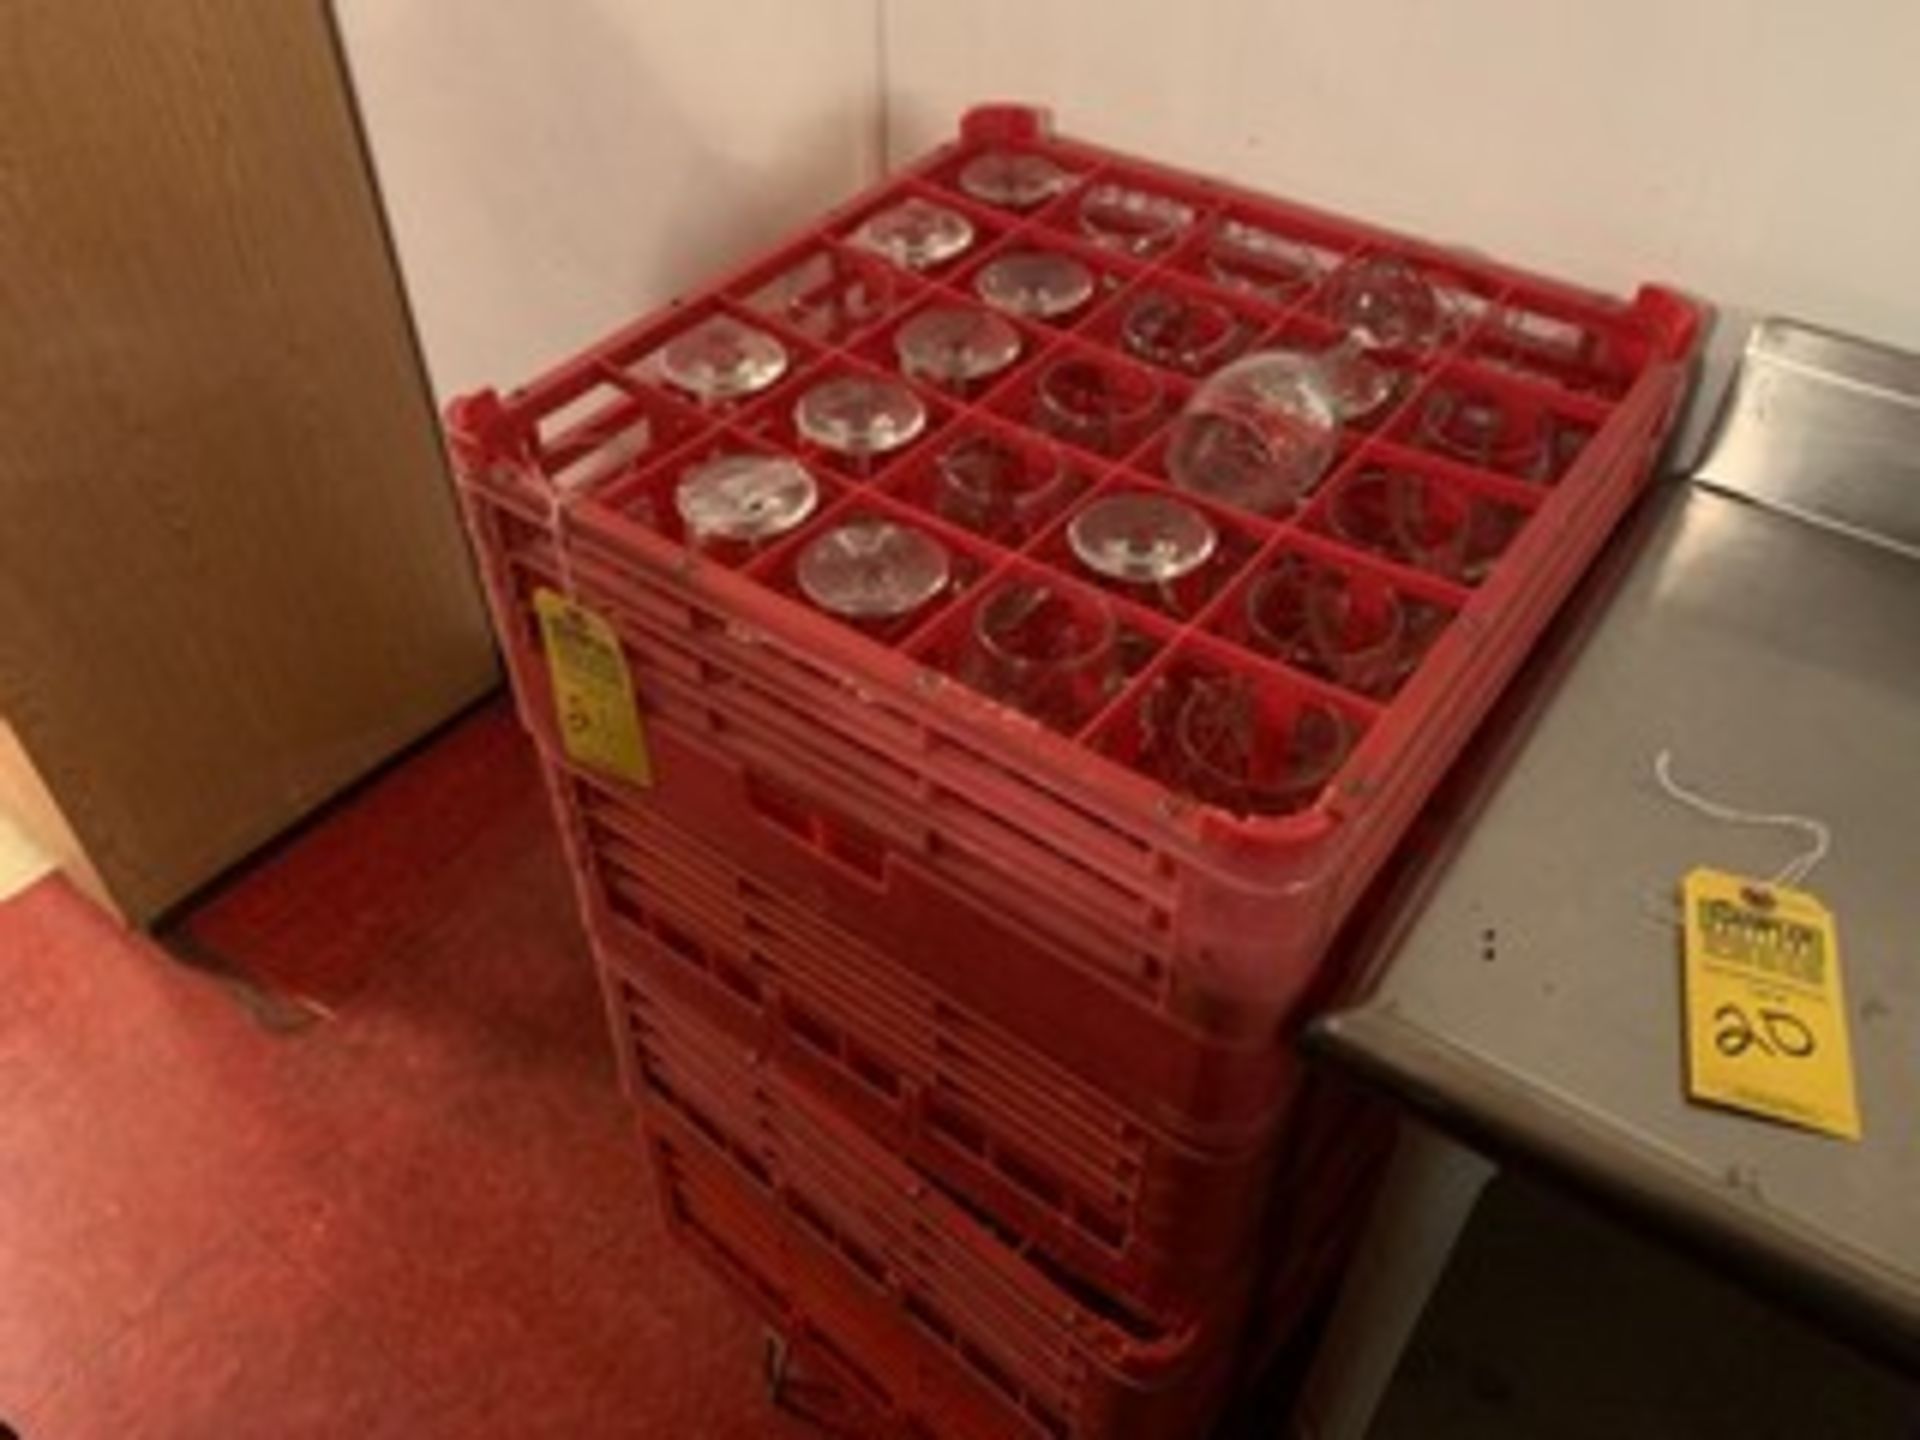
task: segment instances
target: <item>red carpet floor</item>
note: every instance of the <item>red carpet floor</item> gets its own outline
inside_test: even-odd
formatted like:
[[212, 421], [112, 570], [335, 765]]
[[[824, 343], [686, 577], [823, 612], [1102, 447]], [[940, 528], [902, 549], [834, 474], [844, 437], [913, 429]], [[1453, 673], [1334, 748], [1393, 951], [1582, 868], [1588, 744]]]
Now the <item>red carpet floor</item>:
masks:
[[258, 977], [265, 995], [183, 964], [108, 920], [56, 878], [0, 904], [0, 1418], [25, 1440], [290, 1440], [294, 1437], [728, 1437], [809, 1433], [769, 1405], [758, 1382], [759, 1332], [748, 1313], [669, 1241], [612, 1078], [598, 998], [530, 758], [503, 708], [472, 717], [239, 877], [173, 932], [182, 948]]

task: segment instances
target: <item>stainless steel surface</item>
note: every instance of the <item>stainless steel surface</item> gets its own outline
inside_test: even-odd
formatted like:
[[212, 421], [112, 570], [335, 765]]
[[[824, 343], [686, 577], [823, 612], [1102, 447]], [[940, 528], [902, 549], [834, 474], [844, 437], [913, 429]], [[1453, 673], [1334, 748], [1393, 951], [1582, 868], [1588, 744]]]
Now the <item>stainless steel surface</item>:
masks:
[[1768, 320], [1755, 325], [1725, 403], [1718, 432], [1696, 475], [1702, 482], [1920, 554], [1920, 357], [1788, 321]]
[[[1782, 415], [1839, 415], [1819, 401], [1779, 402], [1787, 383], [1775, 379], [1772, 419], [1754, 419], [1754, 384], [1731, 410], [1709, 468], [1730, 493], [1688, 484], [1655, 497], [1644, 545], [1608, 608], [1556, 682], [1511, 762], [1474, 799], [1479, 810], [1367, 998], [1319, 1026], [1319, 1042], [1438, 1114], [1584, 1181], [1748, 1266], [1749, 1272], [1850, 1317], [1909, 1357], [1920, 1350], [1920, 561], [1764, 506], [1786, 497], [1850, 514], [1853, 525], [1907, 523], [1891, 451], [1875, 451], [1871, 504], [1833, 493], [1829, 462], [1796, 432], [1784, 443], [1807, 462], [1799, 473], [1755, 446], [1754, 425], [1780, 432]], [[1819, 816], [1833, 827], [1834, 850], [1808, 882], [1837, 912], [1865, 1134], [1857, 1145], [1690, 1103], [1685, 1099], [1677, 934], [1665, 907], [1680, 874], [1700, 863], [1767, 875], [1801, 844], [1798, 834], [1717, 824], [1669, 800], [1651, 778], [1653, 756], [1668, 747], [1686, 781], [1733, 804]]]

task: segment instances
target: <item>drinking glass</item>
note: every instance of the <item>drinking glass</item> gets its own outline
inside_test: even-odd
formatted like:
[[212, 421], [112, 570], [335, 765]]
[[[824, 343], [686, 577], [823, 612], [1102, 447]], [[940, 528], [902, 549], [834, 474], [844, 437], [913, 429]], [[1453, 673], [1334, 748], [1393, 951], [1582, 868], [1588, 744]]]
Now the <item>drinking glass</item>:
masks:
[[1170, 198], [1108, 182], [1094, 185], [1082, 197], [1078, 210], [1080, 229], [1096, 243], [1135, 257], [1149, 257], [1168, 249], [1196, 217], [1192, 207]]
[[1087, 358], [1067, 357], [1054, 361], [1040, 374], [1035, 390], [1033, 424], [1057, 438], [1106, 456], [1119, 457], [1133, 450], [1151, 431], [1161, 408], [1160, 384], [1144, 371], [1111, 369]]
[[815, 478], [798, 462], [784, 457], [749, 454], [721, 455], [689, 469], [676, 484], [674, 499], [690, 546], [732, 565], [741, 563], [805, 521], [818, 506], [819, 492]]
[[934, 305], [923, 310], [905, 322], [895, 334], [895, 348], [903, 372], [956, 395], [965, 396], [989, 378], [1004, 371], [1018, 359], [1022, 349], [1020, 333], [1003, 315], [990, 310], [960, 305]]
[[1109, 494], [1088, 504], [1068, 523], [1067, 540], [1073, 554], [1091, 573], [1116, 583], [1141, 601], [1182, 619], [1192, 615], [1208, 597], [1203, 569], [1218, 551], [1219, 535], [1211, 520], [1195, 507], [1173, 497], [1144, 491]]
[[1390, 695], [1418, 659], [1410, 607], [1390, 585], [1354, 577], [1332, 567], [1290, 555], [1247, 588], [1244, 604], [1248, 635], [1260, 647], [1293, 667], [1321, 675], [1359, 693], [1375, 696]]
[[1543, 418], [1546, 435], [1543, 454], [1535, 478], [1542, 483], [1552, 483], [1564, 478], [1595, 433], [1591, 426], [1550, 412]]
[[847, 457], [862, 474], [875, 456], [895, 451], [920, 436], [928, 421], [926, 406], [910, 388], [896, 381], [863, 375], [847, 375], [818, 382], [799, 397], [794, 410], [795, 427], [806, 441]]
[[1330, 498], [1326, 522], [1334, 535], [1345, 542], [1460, 583], [1479, 584], [1524, 523], [1524, 515], [1515, 507], [1439, 484], [1419, 474], [1372, 465], [1357, 473]]
[[936, 509], [943, 517], [1004, 544], [1019, 544], [1036, 532], [1067, 491], [1067, 473], [1057, 451], [1046, 445], [1022, 449], [989, 434], [974, 434], [946, 447], [935, 460]]
[[1474, 360], [1569, 390], [1617, 395], [1633, 369], [1624, 356], [1608, 344], [1602, 333], [1578, 321], [1541, 313], [1519, 304], [1506, 304], [1494, 310], [1484, 332], [1475, 339]]
[[889, 630], [921, 609], [948, 587], [953, 570], [948, 548], [927, 533], [886, 519], [860, 518], [833, 527], [808, 542], [797, 557], [794, 576], [802, 593], [820, 609], [864, 627]]
[[870, 216], [852, 235], [853, 244], [879, 255], [907, 270], [922, 271], [936, 267], [964, 253], [974, 243], [975, 229], [968, 217], [955, 210], [915, 196]]
[[1525, 481], [1546, 484], [1562, 476], [1591, 435], [1590, 430], [1547, 411], [1513, 401], [1489, 388], [1463, 382], [1444, 384], [1434, 389], [1422, 407], [1418, 435], [1422, 446], [1476, 467], [1494, 470]]
[[1228, 308], [1208, 301], [1186, 297], [1165, 289], [1150, 289], [1130, 304], [1121, 322], [1121, 338], [1125, 349], [1134, 356], [1196, 377], [1214, 370], [1229, 356], [1243, 336], [1240, 323]]
[[784, 346], [772, 336], [724, 314], [713, 314], [668, 342], [659, 353], [660, 374], [667, 383], [695, 397], [704, 406], [717, 406], [767, 389], [785, 375], [790, 359]]
[[1201, 802], [1250, 817], [1292, 814], [1310, 807], [1347, 758], [1353, 742], [1353, 727], [1339, 711], [1319, 700], [1300, 698], [1285, 709], [1263, 710], [1250, 678], [1220, 674], [1165, 681], [1150, 703], [1156, 714], [1151, 725], [1167, 727], [1167, 736], [1152, 738], [1164, 750], [1170, 783]]
[[1491, 389], [1448, 383], [1433, 390], [1420, 410], [1419, 438], [1426, 447], [1469, 464], [1531, 479], [1541, 478], [1548, 452], [1545, 416], [1507, 402]]
[[1001, 207], [1018, 210], [1032, 209], [1061, 193], [1073, 183], [1074, 176], [1043, 155], [1032, 152], [992, 149], [977, 155], [962, 168], [958, 177], [960, 188], [970, 196]]
[[1308, 293], [1321, 278], [1321, 261], [1310, 247], [1250, 224], [1230, 219], [1222, 221], [1208, 238], [1202, 260], [1206, 274], [1218, 284], [1247, 292], [1273, 304], [1290, 304]]
[[1313, 359], [1289, 352], [1269, 351], [1246, 356], [1216, 372], [1199, 387], [1172, 428], [1166, 460], [1169, 475], [1177, 486], [1259, 514], [1278, 515], [1292, 510], [1323, 476], [1337, 448], [1337, 419]]
[[1073, 596], [1041, 579], [1013, 579], [1002, 583], [976, 606], [962, 678], [977, 689], [1055, 729], [1071, 733], [1092, 718], [1110, 698], [1119, 682], [1118, 625], [1110, 606], [1092, 597]]
[[1323, 306], [1329, 318], [1344, 331], [1344, 338], [1319, 358], [1326, 387], [1338, 417], [1349, 424], [1378, 412], [1400, 391], [1400, 376], [1376, 357], [1389, 354], [1420, 361], [1435, 352], [1447, 337], [1451, 320], [1438, 292], [1411, 264], [1390, 255], [1374, 255], [1348, 260], [1333, 273], [1324, 289]]
[[775, 317], [791, 330], [824, 343], [837, 343], [877, 322], [892, 305], [903, 278], [886, 265], [825, 249], [802, 257], [761, 284], [742, 302], [757, 313]]
[[986, 264], [975, 277], [975, 292], [990, 305], [1015, 315], [1053, 321], [1071, 314], [1086, 304], [1095, 291], [1095, 276], [1087, 266], [1070, 257], [1050, 251], [1021, 250], [1005, 253]]

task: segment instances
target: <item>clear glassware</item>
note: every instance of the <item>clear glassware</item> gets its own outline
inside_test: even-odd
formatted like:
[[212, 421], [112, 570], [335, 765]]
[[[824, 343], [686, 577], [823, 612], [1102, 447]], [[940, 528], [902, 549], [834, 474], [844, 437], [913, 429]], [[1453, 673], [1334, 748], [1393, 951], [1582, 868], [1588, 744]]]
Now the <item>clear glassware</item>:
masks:
[[975, 277], [975, 292], [991, 306], [1011, 314], [1045, 320], [1060, 319], [1080, 309], [1092, 298], [1097, 283], [1090, 267], [1057, 252], [1022, 250], [1005, 253], [986, 264]]
[[873, 457], [897, 450], [919, 437], [929, 419], [925, 404], [907, 385], [879, 377], [847, 375], [816, 383], [801, 395], [793, 411], [797, 430], [806, 441], [854, 460], [858, 469], [863, 469]]
[[949, 587], [953, 563], [946, 547], [925, 532], [887, 520], [863, 517], [831, 528], [807, 543], [796, 560], [795, 580], [804, 595], [821, 610], [859, 624], [884, 627], [914, 614]]
[[1168, 474], [1179, 487], [1259, 514], [1278, 515], [1290, 512], [1324, 475], [1337, 449], [1338, 423], [1314, 360], [1291, 352], [1267, 351], [1247, 356], [1218, 371], [1200, 386], [1172, 427], [1166, 458]]
[[695, 397], [702, 405], [716, 405], [762, 391], [776, 383], [785, 374], [789, 364], [788, 352], [776, 338], [724, 314], [714, 314], [669, 341], [659, 353], [660, 374], [667, 383]]
[[1321, 304], [1329, 319], [1344, 332], [1344, 338], [1320, 357], [1324, 381], [1337, 414], [1348, 424], [1379, 412], [1400, 392], [1400, 375], [1376, 357], [1390, 353], [1417, 362], [1437, 352], [1449, 334], [1452, 321], [1438, 291], [1419, 271], [1405, 261], [1390, 255], [1371, 255], [1348, 260], [1328, 278]]
[[1577, 322], [1540, 314], [1517, 305], [1504, 305], [1496, 308], [1474, 346], [1475, 361], [1559, 384], [1568, 384], [1588, 363], [1593, 354], [1595, 337]]
[[1080, 229], [1096, 243], [1135, 257], [1149, 257], [1167, 250], [1194, 221], [1195, 213], [1189, 205], [1163, 196], [1107, 182], [1094, 185], [1082, 196], [1078, 209]]
[[1477, 520], [1475, 499], [1431, 484], [1408, 483], [1403, 479], [1390, 489], [1388, 519], [1398, 554], [1406, 562], [1437, 575], [1464, 580], [1483, 578], [1484, 568], [1476, 569], [1473, 553]]
[[1048, 447], [1019, 448], [988, 434], [973, 434], [945, 448], [935, 460], [936, 509], [943, 517], [1000, 543], [1017, 544], [1034, 534], [1059, 505], [1067, 489], [1067, 472], [1057, 452]]
[[948, 262], [971, 248], [976, 230], [968, 217], [958, 211], [918, 197], [911, 197], [871, 216], [852, 234], [853, 243], [906, 269], [922, 272]]
[[1420, 656], [1411, 608], [1392, 587], [1380, 582], [1362, 582], [1332, 567], [1290, 555], [1247, 588], [1244, 603], [1248, 636], [1261, 648], [1290, 665], [1325, 677], [1359, 693], [1379, 697], [1390, 695]]
[[1121, 321], [1121, 343], [1131, 355], [1195, 377], [1211, 372], [1229, 358], [1242, 338], [1242, 327], [1232, 312], [1224, 306], [1157, 288], [1145, 291], [1129, 305]]
[[1218, 284], [1252, 294], [1272, 304], [1289, 304], [1303, 297], [1321, 280], [1322, 262], [1310, 247], [1273, 232], [1234, 219], [1223, 220], [1209, 235], [1201, 262], [1206, 274]]
[[1465, 383], [1444, 383], [1433, 390], [1421, 408], [1418, 435], [1421, 446], [1479, 468], [1493, 470], [1524, 481], [1545, 484], [1557, 479], [1567, 470], [1592, 432], [1547, 410], [1509, 399], [1489, 388]]
[[1264, 712], [1252, 681], [1238, 676], [1218, 675], [1162, 680], [1148, 700], [1143, 717], [1147, 754], [1159, 756], [1169, 783], [1202, 803], [1247, 816], [1284, 816], [1310, 807], [1343, 764], [1353, 745], [1353, 727], [1339, 711], [1317, 700], [1303, 699]]
[[1355, 258], [1341, 265], [1328, 280], [1323, 303], [1330, 318], [1367, 349], [1423, 354], [1431, 352], [1445, 337], [1449, 320], [1438, 291], [1414, 266], [1397, 257], [1382, 254]]
[[1543, 483], [1554, 483], [1566, 476], [1594, 436], [1593, 427], [1550, 412], [1543, 418], [1546, 433], [1545, 450], [1540, 467], [1534, 478]]
[[1087, 570], [1131, 600], [1180, 620], [1190, 618], [1204, 606], [1219, 582], [1221, 566], [1211, 563], [1222, 555], [1219, 533], [1210, 519], [1197, 508], [1171, 496], [1141, 491], [1111, 493], [1090, 503], [1070, 520], [1066, 536], [1070, 550]]
[[1219, 538], [1216, 528], [1199, 509], [1171, 497], [1143, 491], [1109, 494], [1090, 503], [1074, 516], [1067, 529], [1068, 542], [1076, 558], [1095, 574], [1132, 584], [1153, 586], [1172, 582], [1199, 569], [1214, 555]]
[[1129, 452], [1150, 434], [1160, 412], [1162, 393], [1159, 383], [1143, 371], [1111, 369], [1089, 359], [1070, 356], [1055, 361], [1042, 371], [1035, 388], [1033, 424], [1055, 437], [1093, 452], [1116, 458]]
[[1111, 607], [1090, 597], [1073, 596], [1041, 580], [1013, 579], [1004, 582], [981, 600], [974, 612], [969, 648], [962, 666], [962, 679], [983, 693], [1058, 730], [1071, 733], [1091, 719], [1115, 693], [1120, 679], [1119, 628]]
[[691, 547], [736, 564], [800, 526], [817, 508], [820, 493], [815, 479], [800, 463], [784, 457], [749, 454], [722, 455], [689, 469], [675, 486], [675, 505]]
[[1516, 508], [1480, 495], [1469, 495], [1412, 472], [1371, 465], [1354, 476], [1332, 496], [1326, 512], [1327, 525], [1335, 536], [1351, 545], [1469, 586], [1481, 582], [1524, 524], [1525, 515]]
[[1203, 802], [1248, 815], [1283, 815], [1310, 807], [1343, 763], [1352, 745], [1352, 728], [1338, 710], [1317, 701], [1301, 701], [1290, 717], [1262, 716], [1250, 682], [1231, 680], [1223, 684], [1191, 687], [1176, 719], [1175, 736], [1187, 791]]
[[901, 325], [893, 340], [903, 373], [962, 397], [976, 390], [982, 382], [1006, 370], [1021, 356], [1022, 344], [1019, 330], [999, 312], [962, 305], [935, 305], [924, 309]]
[[1034, 209], [1073, 185], [1075, 176], [1043, 155], [1034, 152], [993, 149], [982, 152], [963, 166], [958, 177], [960, 188], [974, 198], [1005, 208], [1020, 210]]
[[825, 343], [838, 343], [877, 322], [891, 306], [904, 278], [885, 265], [857, 260], [846, 254], [823, 250], [802, 257], [761, 284], [742, 302], [756, 313], [771, 316], [795, 332]]

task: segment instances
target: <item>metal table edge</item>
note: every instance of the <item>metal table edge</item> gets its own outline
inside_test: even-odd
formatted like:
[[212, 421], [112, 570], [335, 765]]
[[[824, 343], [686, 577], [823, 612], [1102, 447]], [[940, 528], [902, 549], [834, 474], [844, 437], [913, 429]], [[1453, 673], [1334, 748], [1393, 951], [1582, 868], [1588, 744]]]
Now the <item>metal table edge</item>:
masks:
[[1865, 1352], [1908, 1373], [1920, 1375], [1920, 1287], [1811, 1233], [1768, 1205], [1737, 1173], [1710, 1178], [1681, 1159], [1614, 1142], [1607, 1126], [1568, 1097], [1520, 1085], [1477, 1056], [1401, 1019], [1388, 1008], [1364, 1007], [1329, 1013], [1308, 1024], [1301, 1046], [1311, 1060], [1328, 1063], [1388, 1095], [1469, 1148], [1563, 1187], [1655, 1239], [1672, 1243]]

